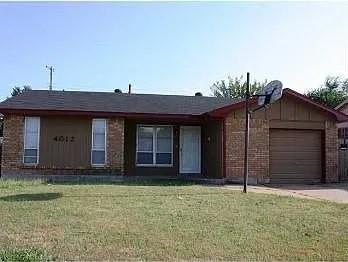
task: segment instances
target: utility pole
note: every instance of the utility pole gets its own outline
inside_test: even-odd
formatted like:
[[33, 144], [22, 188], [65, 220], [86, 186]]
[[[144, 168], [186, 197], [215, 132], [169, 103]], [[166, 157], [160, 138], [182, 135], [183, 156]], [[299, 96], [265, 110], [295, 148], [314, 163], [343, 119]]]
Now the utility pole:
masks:
[[250, 74], [248, 71], [247, 74], [246, 88], [245, 97], [245, 119], [246, 117], [245, 124], [245, 142], [244, 169], [244, 175], [243, 192], [245, 193], [247, 192], [248, 174], [248, 162], [249, 134], [249, 121], [250, 117], [249, 106], [250, 92], [249, 88], [250, 82]]
[[47, 66], [46, 64], [46, 68], [49, 69], [50, 73], [50, 79], [49, 90], [52, 90], [52, 83], [54, 68], [51, 66]]

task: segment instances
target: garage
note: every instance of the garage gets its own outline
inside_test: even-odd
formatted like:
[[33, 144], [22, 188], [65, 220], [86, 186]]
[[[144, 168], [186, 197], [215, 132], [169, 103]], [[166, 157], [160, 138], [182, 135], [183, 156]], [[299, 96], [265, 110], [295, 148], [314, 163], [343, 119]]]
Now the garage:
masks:
[[322, 131], [318, 130], [270, 129], [270, 183], [319, 183], [322, 179], [322, 159], [323, 155], [322, 146]]

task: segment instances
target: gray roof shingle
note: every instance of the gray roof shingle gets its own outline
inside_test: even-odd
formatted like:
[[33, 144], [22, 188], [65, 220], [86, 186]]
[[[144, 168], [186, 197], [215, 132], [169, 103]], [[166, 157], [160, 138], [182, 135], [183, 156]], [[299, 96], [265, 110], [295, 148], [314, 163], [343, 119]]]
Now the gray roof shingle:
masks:
[[98, 112], [119, 113], [165, 114], [192, 115], [200, 115], [225, 106], [239, 102], [239, 99], [222, 98], [199, 96], [160, 95], [150, 94], [131, 94], [104, 92], [61, 91], [34, 90], [27, 91], [18, 96], [12, 97], [0, 103], [0, 112], [13, 109], [18, 110], [47, 110], [70, 111]]

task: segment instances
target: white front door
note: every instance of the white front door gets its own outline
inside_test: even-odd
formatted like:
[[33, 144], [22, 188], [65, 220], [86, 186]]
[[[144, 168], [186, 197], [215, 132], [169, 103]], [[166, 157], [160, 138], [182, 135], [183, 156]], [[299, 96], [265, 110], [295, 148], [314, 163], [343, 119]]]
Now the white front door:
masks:
[[201, 128], [198, 126], [181, 126], [180, 131], [180, 173], [201, 173]]

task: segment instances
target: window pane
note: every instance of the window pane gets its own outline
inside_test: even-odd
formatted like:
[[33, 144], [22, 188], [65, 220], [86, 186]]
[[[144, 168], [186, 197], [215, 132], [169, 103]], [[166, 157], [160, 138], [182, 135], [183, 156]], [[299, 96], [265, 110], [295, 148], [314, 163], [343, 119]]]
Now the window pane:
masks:
[[138, 137], [145, 138], [151, 138], [152, 140], [153, 134], [153, 127], [149, 127], [141, 126], [139, 127], [138, 128]]
[[153, 127], [146, 127], [140, 126], [142, 127], [138, 127], [138, 145], [137, 151], [145, 151], [152, 152], [153, 150]]
[[169, 164], [167, 165], [171, 164], [171, 155], [173, 154], [169, 153], [157, 153], [156, 156], [156, 164]]
[[25, 149], [25, 153], [24, 156], [27, 157], [36, 157], [37, 155], [37, 150], [35, 149]]
[[101, 165], [105, 164], [105, 151], [94, 151], [96, 150], [92, 151], [92, 164], [96, 164], [96, 165], [100, 164]]
[[95, 133], [93, 135], [93, 148], [96, 149], [100, 149], [104, 150], [105, 148], [105, 134], [101, 134]]
[[26, 117], [25, 120], [25, 142], [24, 147], [27, 148], [37, 148], [39, 133], [39, 118], [35, 117]]
[[26, 117], [26, 125], [25, 123], [26, 128], [26, 132], [31, 132], [36, 133], [38, 132], [39, 124], [39, 118], [37, 117]]
[[139, 136], [138, 141], [138, 151], [143, 151], [152, 152], [153, 150], [153, 142], [152, 138], [140, 138]]
[[38, 133], [29, 133], [27, 132], [25, 136], [25, 148], [37, 148], [38, 140]]
[[138, 152], [137, 155], [137, 164], [153, 164], [153, 154], [151, 153], [144, 153]]
[[27, 164], [36, 164], [37, 162], [37, 157], [36, 156], [34, 157], [24, 157], [24, 163]]
[[34, 164], [37, 163], [37, 150], [35, 149], [25, 149], [24, 154], [24, 163], [30, 164]]
[[165, 153], [171, 152], [171, 138], [157, 138], [157, 152], [167, 152]]
[[[105, 135], [106, 137], [105, 130], [106, 120], [104, 119], [93, 119], [92, 123], [93, 127], [93, 139], [92, 150], [97, 150], [102, 153], [96, 153], [92, 152], [92, 162], [94, 164], [104, 164], [105, 160], [105, 154], [101, 152], [105, 152]], [[95, 158], [94, 156], [93, 158], [93, 154], [96, 154]]]
[[157, 152], [165, 152], [167, 153], [172, 151], [172, 147], [171, 143], [172, 139], [172, 127], [158, 127], [156, 128], [157, 136], [157, 149], [156, 147]]
[[93, 122], [93, 131], [94, 133], [98, 133], [105, 134], [105, 120], [103, 119], [94, 119]]
[[156, 130], [157, 134], [157, 138], [170, 138], [171, 136], [171, 127], [167, 126], [162, 126], [164, 127], [157, 127]]

